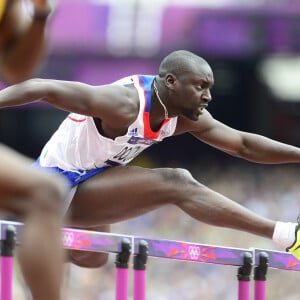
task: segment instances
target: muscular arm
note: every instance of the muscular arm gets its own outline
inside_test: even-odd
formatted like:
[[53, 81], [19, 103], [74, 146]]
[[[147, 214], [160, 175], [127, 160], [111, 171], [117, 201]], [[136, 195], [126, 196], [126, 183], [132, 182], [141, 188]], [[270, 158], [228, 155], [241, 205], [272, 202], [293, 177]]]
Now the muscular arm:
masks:
[[63, 110], [90, 116], [101, 119], [107, 126], [114, 128], [122, 128], [129, 124], [136, 118], [138, 111], [138, 104], [136, 91], [132, 88], [116, 85], [93, 86], [78, 82], [43, 79], [30, 79], [21, 83], [10, 86], [0, 91], [0, 108], [21, 105], [38, 101], [44, 101], [55, 107]]
[[296, 147], [279, 142], [260, 135], [239, 131], [229, 127], [216, 120], [206, 111], [199, 119], [199, 121], [195, 122], [184, 120], [180, 120], [182, 128], [190, 129], [191, 134], [200, 140], [233, 156], [239, 157], [246, 160], [259, 163], [274, 164], [300, 162], [300, 149]]
[[42, 62], [45, 54], [45, 36], [47, 21], [46, 17], [51, 11], [47, 0], [35, 0], [33, 1], [35, 13], [41, 16], [45, 16], [45, 18], [32, 18], [26, 15], [22, 9], [20, 0], [9, 0], [7, 6], [3, 19], [0, 25], [0, 62], [1, 74], [7, 83], [15, 83], [30, 78], [35, 73]]

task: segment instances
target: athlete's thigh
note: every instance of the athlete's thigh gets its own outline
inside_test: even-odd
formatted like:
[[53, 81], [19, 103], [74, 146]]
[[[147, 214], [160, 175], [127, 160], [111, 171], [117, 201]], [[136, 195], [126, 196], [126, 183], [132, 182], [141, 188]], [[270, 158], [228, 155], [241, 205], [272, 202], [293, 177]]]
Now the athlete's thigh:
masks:
[[48, 198], [44, 196], [48, 194], [59, 197], [57, 179], [39, 170], [31, 168], [32, 160], [8, 147], [0, 144], [0, 166], [1, 164], [0, 173], [0, 209], [8, 210], [15, 213], [25, 212], [27, 208], [34, 206], [36, 201], [42, 204], [42, 200]]
[[76, 226], [95, 226], [103, 224], [110, 224], [141, 215], [170, 202], [172, 198], [171, 195], [176, 189], [175, 185], [170, 181], [164, 180], [165, 172], [160, 169], [150, 169], [132, 166], [126, 166], [124, 167], [117, 167], [111, 168], [95, 176], [80, 184], [70, 206], [70, 217]]
[[30, 167], [30, 161], [22, 155], [11, 149], [1, 144], [0, 145], [0, 166], [1, 164], [0, 173], [0, 210], [6, 210], [12, 212], [17, 212], [24, 209], [25, 200], [28, 193], [28, 186], [30, 186], [30, 182], [32, 179]]

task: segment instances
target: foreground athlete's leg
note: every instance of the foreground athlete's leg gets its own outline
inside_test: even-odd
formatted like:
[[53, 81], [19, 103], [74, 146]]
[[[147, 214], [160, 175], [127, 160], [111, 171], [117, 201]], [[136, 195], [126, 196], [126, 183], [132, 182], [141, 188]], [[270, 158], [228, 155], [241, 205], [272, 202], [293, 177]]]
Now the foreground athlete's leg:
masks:
[[131, 166], [111, 168], [93, 177], [79, 185], [78, 189], [71, 204], [70, 211], [70, 216], [74, 226], [84, 227], [95, 226], [117, 222], [141, 215], [167, 204], [173, 204], [177, 206], [195, 219], [215, 226], [219, 226], [244, 231], [271, 239], [275, 226], [275, 222], [262, 217], [256, 214], [216, 192], [201, 184], [192, 177], [188, 171], [181, 169], [171, 169], [167, 168], [153, 169], [148, 169]]
[[63, 186], [56, 178], [47, 175], [41, 172], [30, 168], [31, 161], [11, 150], [5, 147], [0, 145], [0, 209], [14, 214], [18, 219], [25, 223], [21, 237], [21, 244], [18, 250], [20, 263], [25, 280], [32, 294], [34, 300], [56, 300], [60, 299], [60, 288], [62, 280], [63, 253], [61, 233], [62, 215], [62, 210], [61, 208], [64, 190]]

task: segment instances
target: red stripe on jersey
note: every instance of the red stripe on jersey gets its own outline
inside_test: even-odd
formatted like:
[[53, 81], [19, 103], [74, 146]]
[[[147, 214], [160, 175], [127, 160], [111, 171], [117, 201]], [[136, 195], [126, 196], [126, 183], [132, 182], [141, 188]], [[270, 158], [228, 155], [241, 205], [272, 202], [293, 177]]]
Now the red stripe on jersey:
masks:
[[143, 116], [144, 126], [144, 137], [150, 139], [156, 139], [158, 138], [162, 127], [168, 122], [169, 122], [170, 118], [164, 120], [160, 127], [158, 131], [154, 132], [155, 131], [152, 131], [150, 124], [150, 113], [148, 112], [144, 112]]
[[87, 120], [87, 118], [85, 117], [82, 119], [76, 119], [70, 116], [67, 117], [67, 118], [75, 122], [83, 122]]
[[164, 120], [160, 127], [158, 131], [154, 132], [155, 131], [152, 131], [150, 124], [150, 112], [147, 112], [146, 110], [147, 104], [147, 100], [149, 105], [150, 102], [150, 108], [151, 106], [151, 98], [149, 99], [147, 99], [146, 92], [142, 84], [140, 77], [138, 77], [140, 86], [143, 90], [144, 98], [144, 110], [143, 114], [144, 132], [144, 137], [150, 139], [156, 139], [159, 137], [161, 128], [168, 122], [169, 122], [170, 118]]

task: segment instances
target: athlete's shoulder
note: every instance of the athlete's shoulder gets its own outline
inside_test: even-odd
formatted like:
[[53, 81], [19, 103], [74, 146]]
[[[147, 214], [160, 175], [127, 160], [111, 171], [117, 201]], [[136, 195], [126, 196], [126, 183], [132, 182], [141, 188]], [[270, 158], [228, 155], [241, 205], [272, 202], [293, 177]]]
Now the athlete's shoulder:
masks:
[[128, 85], [128, 84], [139, 83], [151, 82], [154, 80], [155, 76], [156, 75], [154, 75], [134, 74], [133, 75], [129, 75], [119, 79], [113, 82], [113, 84]]
[[138, 76], [140, 76], [135, 74], [133, 75], [129, 75], [121, 78], [113, 82], [112, 84], [126, 85], [135, 83], [138, 79]]

